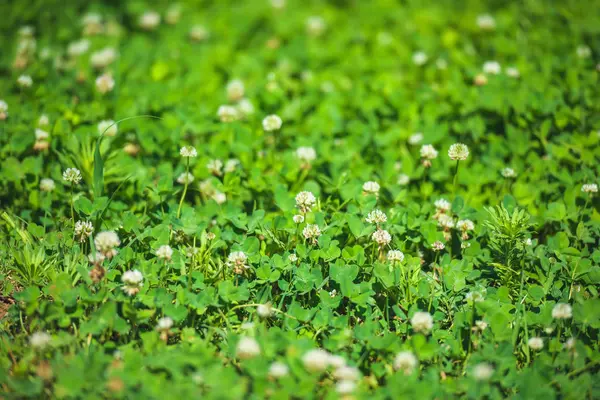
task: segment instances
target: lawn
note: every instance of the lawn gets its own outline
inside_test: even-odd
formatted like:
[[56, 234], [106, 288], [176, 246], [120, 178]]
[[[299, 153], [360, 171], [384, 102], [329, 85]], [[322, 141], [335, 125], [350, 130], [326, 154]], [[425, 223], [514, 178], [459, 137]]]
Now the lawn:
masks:
[[585, 399], [600, 398], [600, 201], [598, 196], [600, 145], [600, 1], [353, 0], [153, 1], [16, 0], [0, 3], [0, 230], [0, 399], [190, 399]]

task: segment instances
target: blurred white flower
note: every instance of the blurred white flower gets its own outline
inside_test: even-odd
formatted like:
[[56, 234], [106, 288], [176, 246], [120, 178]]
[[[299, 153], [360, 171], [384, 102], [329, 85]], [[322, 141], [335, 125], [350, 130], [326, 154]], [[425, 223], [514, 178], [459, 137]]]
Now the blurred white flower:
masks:
[[492, 15], [487, 14], [483, 14], [478, 16], [477, 17], [476, 22], [479, 28], [483, 30], [493, 30], [496, 28], [496, 24], [495, 20]]
[[304, 222], [304, 216], [299, 214], [295, 215], [294, 214], [293, 219], [294, 223], [299, 224], [303, 222]]
[[173, 251], [171, 247], [168, 245], [162, 245], [156, 250], [156, 254], [157, 258], [164, 260], [171, 260], [172, 254], [173, 256]]
[[92, 53], [90, 57], [90, 63], [94, 68], [99, 69], [105, 68], [114, 62], [117, 56], [117, 53], [115, 49], [111, 47], [107, 47]]
[[241, 337], [237, 344], [236, 350], [236, 354], [239, 359], [244, 360], [250, 359], [260, 355], [260, 347], [258, 343], [254, 338], [248, 337]]
[[410, 321], [413, 328], [416, 332], [421, 332], [425, 334], [429, 333], [433, 326], [433, 320], [432, 316], [428, 312], [424, 312], [418, 311], [413, 316]]
[[189, 34], [190, 38], [194, 41], [202, 41], [208, 38], [209, 36], [209, 32], [206, 27], [205, 27], [201, 25], [194, 25], [190, 30]]
[[173, 327], [174, 321], [169, 317], [162, 317], [157, 321], [156, 330], [160, 332], [164, 332], [169, 330]]
[[557, 319], [567, 319], [572, 318], [572, 308], [569, 304], [563, 303], [557, 303], [554, 307], [552, 311], [552, 318]]
[[240, 79], [234, 79], [227, 84], [226, 89], [228, 99], [232, 102], [236, 102], [242, 99], [244, 96], [245, 89], [244, 84]]
[[257, 314], [262, 318], [267, 318], [273, 315], [274, 311], [271, 303], [267, 303], [265, 304], [261, 304], [257, 306]]
[[581, 58], [587, 58], [591, 56], [591, 48], [586, 45], [581, 45], [577, 47], [576, 52], [578, 57]]
[[77, 184], [81, 181], [82, 177], [80, 172], [78, 169], [74, 168], [67, 168], [63, 173], [63, 180], [64, 180], [71, 183], [72, 184]]
[[238, 110], [236, 107], [227, 105], [221, 105], [218, 109], [217, 114], [221, 122], [227, 123], [237, 121], [240, 117], [240, 115]]
[[394, 369], [402, 371], [406, 375], [411, 374], [418, 365], [418, 361], [414, 354], [410, 351], [403, 351], [398, 353], [395, 357], [393, 364], [394, 365]]
[[91, 236], [94, 230], [93, 225], [90, 221], [77, 221], [74, 227], [74, 231], [75, 237], [78, 237], [80, 242], [84, 242], [87, 238]]
[[306, 191], [302, 191], [296, 195], [295, 199], [297, 208], [304, 214], [311, 211], [311, 209], [315, 206], [316, 202], [316, 198], [312, 192]]
[[404, 174], [400, 174], [398, 177], [397, 181], [398, 185], [403, 186], [407, 185], [410, 181], [410, 177], [408, 175]]
[[423, 133], [419, 132], [417, 132], [413, 134], [408, 138], [408, 143], [412, 145], [414, 145], [418, 144], [422, 141], [424, 137]]
[[275, 361], [277, 362], [273, 362], [269, 368], [268, 372], [268, 376], [275, 379], [281, 378], [287, 376], [289, 373], [289, 369], [285, 363], [279, 362]]
[[22, 88], [28, 88], [32, 86], [33, 82], [32, 78], [28, 75], [20, 75], [17, 80], [17, 84]]
[[496, 75], [500, 73], [501, 71], [501, 67], [499, 63], [495, 61], [488, 61], [483, 64], [483, 72], [487, 74], [492, 74]]
[[105, 257], [110, 258], [117, 254], [115, 248], [119, 246], [121, 242], [117, 234], [113, 231], [104, 231], [97, 234], [94, 240], [95, 247], [97, 251], [101, 252]]
[[507, 77], [508, 76], [512, 78], [518, 78], [520, 77], [520, 73], [519, 70], [515, 67], [508, 67], [506, 70]]
[[29, 342], [32, 347], [37, 350], [42, 350], [50, 345], [51, 340], [51, 336], [48, 333], [44, 332], [35, 332], [31, 334], [29, 338]]
[[263, 126], [263, 129], [268, 132], [278, 130], [280, 129], [282, 125], [282, 121], [280, 117], [276, 115], [270, 115], [266, 117], [265, 117], [262, 122]]
[[468, 147], [464, 144], [460, 143], [456, 143], [452, 145], [451, 145], [448, 151], [448, 155], [450, 159], [455, 160], [465, 160], [467, 159], [469, 155], [469, 151]]
[[104, 120], [99, 122], [97, 127], [99, 135], [106, 135], [104, 136], [115, 137], [118, 132], [118, 127], [116, 123], [112, 120]]
[[376, 182], [372, 181], [368, 181], [363, 184], [362, 188], [364, 193], [367, 194], [371, 194], [378, 195], [378, 194], [380, 190], [380, 185]]
[[83, 39], [70, 43], [67, 49], [67, 52], [69, 56], [73, 57], [77, 57], [85, 53], [89, 50], [90, 44], [89, 40], [87, 39]]
[[533, 337], [528, 340], [528, 346], [533, 350], [541, 350], [544, 346], [544, 341], [542, 338], [538, 337]]
[[494, 372], [494, 369], [492, 365], [488, 363], [483, 362], [478, 364], [473, 367], [472, 374], [475, 380], [481, 381], [485, 381], [489, 380], [492, 376]]
[[423, 145], [420, 150], [420, 154], [423, 159], [427, 160], [431, 160], [437, 158], [438, 154], [438, 151], [431, 145]]
[[55, 188], [55, 181], [49, 178], [44, 178], [40, 180], [40, 190], [46, 192], [50, 192], [54, 190]]
[[378, 209], [375, 209], [368, 214], [365, 220], [368, 223], [374, 224], [378, 225], [386, 222], [387, 218], [386, 214], [382, 211]]
[[312, 16], [307, 19], [306, 24], [306, 28], [308, 33], [312, 36], [320, 36], [324, 32], [326, 28], [326, 24], [323, 18], [319, 16]]
[[309, 239], [311, 240], [313, 244], [317, 242], [318, 237], [321, 235], [321, 231], [317, 224], [307, 224], [303, 230], [303, 235], [305, 239]]
[[375, 242], [380, 246], [384, 246], [390, 243], [392, 238], [388, 231], [379, 229], [372, 234], [372, 238], [374, 242]]
[[161, 20], [161, 15], [154, 11], [145, 11], [140, 17], [138, 22], [141, 28], [147, 30], [153, 30], [160, 24]]
[[296, 157], [303, 162], [309, 164], [316, 159], [316, 152], [314, 148], [310, 147], [299, 147], [296, 151]]
[[314, 349], [305, 353], [302, 357], [302, 361], [306, 369], [311, 372], [324, 372], [328, 368], [330, 359], [330, 353], [324, 350], [320, 349]]
[[402, 262], [404, 259], [404, 253], [399, 250], [389, 250], [387, 254], [387, 260], [391, 262]]
[[142, 280], [143, 282], [143, 275], [139, 270], [135, 269], [133, 270], [129, 270], [124, 272], [121, 279], [124, 285], [122, 289], [127, 295], [132, 296], [138, 293], [143, 285]]
[[197, 150], [192, 146], [182, 146], [180, 150], [180, 155], [185, 158], [190, 158], [197, 157]]
[[114, 80], [110, 74], [106, 73], [101, 75], [96, 79], [95, 83], [96, 85], [96, 89], [102, 94], [108, 93], [109, 92], [113, 90], [115, 84]]
[[417, 51], [419, 52], [415, 52], [412, 57], [412, 60], [415, 65], [421, 66], [425, 64], [428, 60], [428, 57], [425, 52], [421, 51]]
[[512, 178], [516, 177], [516, 173], [513, 169], [509, 167], [506, 167], [501, 170], [501, 175], [506, 178]]
[[598, 188], [597, 184], [593, 183], [591, 184], [586, 184], [582, 185], [581, 191], [585, 193], [590, 193], [590, 194], [599, 192], [598, 191]]
[[178, 176], [177, 181], [179, 184], [183, 184], [183, 185], [192, 183], [193, 182], [195, 178], [194, 177], [191, 173], [187, 172], [183, 172], [185, 173], [182, 173]]

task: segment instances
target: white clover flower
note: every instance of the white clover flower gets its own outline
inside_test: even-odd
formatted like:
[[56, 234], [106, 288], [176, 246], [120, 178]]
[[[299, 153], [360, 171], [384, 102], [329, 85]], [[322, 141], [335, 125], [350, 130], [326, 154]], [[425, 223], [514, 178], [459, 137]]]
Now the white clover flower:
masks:
[[482, 320], [479, 320], [475, 322], [475, 325], [477, 329], [483, 332], [488, 326], [487, 322], [486, 322]]
[[207, 163], [206, 167], [209, 171], [212, 174], [216, 176], [221, 176], [222, 174], [223, 163], [221, 160], [217, 159], [212, 159]]
[[416, 332], [421, 332], [425, 334], [429, 333], [433, 326], [433, 320], [432, 316], [428, 312], [424, 312], [418, 311], [413, 316], [410, 321], [413, 328]]
[[268, 115], [268, 116], [264, 118], [262, 122], [263, 128], [264, 130], [268, 132], [275, 131], [280, 129], [282, 125], [282, 120], [279, 116], [275, 115]]
[[309, 239], [314, 243], [316, 243], [318, 238], [321, 234], [321, 231], [317, 224], [307, 224], [303, 230], [303, 235], [305, 239]]
[[475, 76], [474, 81], [475, 85], [479, 86], [483, 86], [487, 84], [488, 83], [488, 79], [486, 75], [481, 73]]
[[94, 240], [94, 243], [97, 251], [101, 252], [105, 257], [110, 258], [117, 254], [116, 253], [115, 247], [118, 247], [121, 243], [117, 234], [113, 231], [104, 231], [97, 234]]
[[456, 143], [452, 145], [451, 145], [448, 151], [448, 155], [450, 159], [455, 160], [465, 160], [467, 159], [469, 155], [469, 151], [468, 147], [464, 144], [460, 143]]
[[312, 192], [306, 191], [302, 191], [297, 194], [295, 198], [297, 208], [299, 209], [301, 213], [305, 213], [310, 212], [313, 207], [315, 206], [316, 202], [316, 198]]
[[228, 159], [225, 164], [224, 169], [223, 169], [225, 173], [230, 173], [234, 172], [239, 165], [240, 165], [240, 161], [237, 159]]
[[304, 366], [308, 371], [313, 372], [324, 372], [328, 368], [330, 361], [330, 353], [324, 350], [320, 349], [314, 349], [305, 353], [302, 357], [302, 361]]
[[362, 188], [364, 193], [367, 194], [371, 194], [378, 195], [378, 194], [380, 190], [380, 185], [376, 182], [372, 181], [368, 181], [363, 184]]
[[236, 350], [236, 354], [239, 359], [244, 360], [250, 359], [260, 355], [260, 347], [258, 343], [254, 338], [248, 337], [242, 337], [237, 344]]
[[533, 350], [541, 350], [544, 346], [544, 342], [543, 338], [537, 337], [533, 337], [528, 340], [528, 346]]
[[38, 128], [35, 129], [35, 134], [36, 140], [41, 141], [46, 140], [50, 137], [49, 136], [48, 132]]
[[500, 73], [501, 71], [501, 67], [499, 63], [495, 61], [488, 61], [483, 64], [483, 72], [487, 74], [491, 74], [496, 75]]
[[423, 65], [428, 61], [428, 57], [426, 53], [422, 51], [418, 51], [413, 54], [412, 59], [413, 63], [418, 66], [422, 66]]
[[408, 184], [410, 182], [410, 178], [408, 175], [404, 174], [400, 174], [397, 181], [398, 185], [404, 186]]
[[112, 137], [116, 136], [118, 132], [118, 127], [116, 123], [112, 120], [103, 120], [98, 123], [97, 130], [98, 128], [98, 133], [101, 135]]
[[349, 395], [354, 392], [356, 388], [356, 384], [354, 381], [346, 380], [341, 380], [336, 384], [335, 389], [338, 394], [344, 396]]
[[304, 162], [309, 164], [316, 159], [316, 152], [314, 148], [310, 147], [299, 147], [296, 151], [296, 157], [300, 160]]
[[122, 289], [127, 295], [132, 296], [138, 293], [143, 285], [142, 280], [143, 282], [143, 275], [139, 270], [135, 269], [136, 270], [129, 270], [124, 272], [121, 278], [124, 285]]
[[432, 244], [432, 249], [435, 251], [440, 251], [444, 249], [445, 247], [444, 243], [440, 242], [441, 241], [437, 241]]
[[484, 300], [484, 296], [481, 292], [477, 291], [471, 291], [465, 295], [465, 301], [469, 303], [483, 302]]
[[225, 193], [219, 191], [215, 191], [212, 195], [211, 197], [216, 203], [220, 205], [224, 203], [225, 203], [227, 198]]
[[146, 30], [153, 30], [160, 24], [161, 20], [161, 15], [154, 11], [145, 11], [140, 17], [138, 22], [139, 22], [140, 27]]
[[33, 81], [30, 75], [20, 75], [17, 80], [18, 85], [23, 88], [28, 88], [32, 86], [33, 85]]
[[[42, 127], [44, 126], [48, 126], [49, 124], [49, 119], [47, 115], [45, 114], [41, 114], [38, 120], [38, 126]], [[0, 112], [2, 112], [1, 105], [0, 107]]]
[[576, 52], [578, 57], [581, 58], [587, 58], [591, 56], [591, 48], [586, 45], [581, 45], [577, 47]]
[[197, 157], [197, 150], [192, 146], [182, 146], [180, 150], [180, 155], [185, 158], [192, 158]]
[[575, 338], [571, 337], [563, 344], [564, 348], [570, 350], [574, 349], [576, 341]]
[[456, 225], [457, 229], [464, 231], [470, 231], [474, 230], [475, 226], [473, 222], [473, 221], [466, 219], [465, 220], [461, 220], [457, 221]]
[[368, 214], [365, 220], [368, 223], [374, 224], [378, 225], [386, 222], [387, 218], [386, 214], [382, 211], [378, 209], [375, 209]]
[[380, 246], [384, 246], [390, 243], [392, 238], [388, 231], [379, 229], [372, 234], [372, 238], [374, 242], [375, 242]]
[[32, 26], [28, 25], [24, 25], [19, 28], [18, 33], [19, 37], [22, 39], [32, 38], [34, 36], [35, 30]]
[[103, 262], [106, 258], [102, 253], [98, 252], [94, 253], [92, 253], [88, 255], [88, 261], [92, 264], [99, 264]]
[[304, 216], [299, 214], [295, 215], [294, 214], [293, 219], [294, 223], [299, 224], [303, 222], [304, 222]]
[[172, 254], [173, 256], [173, 251], [171, 247], [168, 245], [161, 245], [156, 251], [156, 255], [159, 259], [166, 260], [171, 260]]
[[391, 262], [402, 262], [404, 259], [404, 253], [399, 250], [389, 250], [387, 254], [387, 260]]
[[346, 366], [346, 361], [344, 357], [337, 355], [330, 354], [329, 357], [329, 362], [328, 360], [329, 366], [336, 368], [341, 368], [345, 366]]
[[427, 160], [431, 160], [437, 158], [438, 154], [438, 151], [431, 145], [423, 145], [420, 150], [420, 154], [423, 159]]
[[296, 254], [290, 254], [288, 257], [288, 261], [292, 263], [294, 263], [298, 261], [298, 258]]
[[42, 350], [46, 348], [50, 345], [52, 339], [50, 335], [48, 333], [44, 332], [35, 332], [31, 334], [29, 338], [29, 342], [31, 346], [32, 347], [37, 350]]
[[95, 83], [96, 85], [96, 89], [102, 94], [108, 93], [109, 92], [113, 90], [115, 84], [114, 80], [110, 74], [106, 73], [101, 75], [96, 79]]
[[472, 374], [474, 379], [478, 381], [485, 381], [489, 380], [492, 376], [494, 372], [494, 369], [492, 365], [488, 363], [483, 362], [478, 364], [473, 367]]
[[244, 96], [245, 89], [244, 84], [241, 80], [236, 79], [229, 82], [226, 87], [227, 96], [229, 101], [236, 102], [242, 99]]
[[581, 191], [585, 193], [589, 193], [591, 194], [596, 193], [598, 192], [598, 188], [597, 184], [593, 183], [591, 184], [586, 184], [582, 185]]
[[221, 122], [227, 123], [237, 121], [240, 117], [240, 115], [237, 108], [233, 106], [225, 105], [221, 105], [218, 109], [217, 114]]
[[78, 169], [74, 168], [67, 168], [63, 173], [63, 180], [64, 180], [73, 184], [77, 184], [81, 181], [82, 177], [80, 172]]
[[434, 204], [435, 207], [438, 212], [443, 213], [448, 212], [451, 208], [451, 203], [443, 198], [442, 198], [435, 201]]
[[323, 18], [319, 16], [310, 16], [306, 21], [306, 28], [308, 33], [312, 36], [320, 36], [324, 32], [326, 28], [326, 24]]
[[209, 36], [209, 32], [205, 26], [199, 25], [194, 25], [190, 30], [189, 34], [190, 38], [194, 41], [202, 41], [208, 38]]
[[532, 246], [532, 239], [530, 238], [528, 238], [524, 241], [526, 246]]
[[77, 41], [70, 43], [67, 49], [67, 53], [72, 57], [77, 57], [85, 53], [89, 50], [90, 44], [89, 40], [85, 39], [82, 39]]
[[506, 70], [507, 77], [508, 76], [512, 78], [518, 78], [520, 77], [520, 73], [519, 70], [515, 67], [508, 67]]
[[483, 14], [478, 16], [477, 17], [476, 22], [478, 27], [483, 30], [493, 30], [496, 28], [496, 24], [495, 20], [492, 15], [487, 14]]
[[344, 365], [337, 368], [333, 373], [334, 378], [341, 381], [356, 381], [360, 379], [361, 375], [359, 370], [355, 367]]
[[115, 49], [111, 47], [107, 47], [95, 52], [90, 55], [90, 62], [93, 67], [97, 69], [101, 69], [105, 68], [111, 64], [115, 61], [117, 57], [117, 53]]
[[289, 369], [287, 365], [281, 362], [273, 362], [270, 366], [268, 372], [268, 376], [272, 378], [277, 379], [287, 376], [289, 373]]
[[563, 303], [557, 303], [554, 307], [552, 311], [552, 318], [557, 319], [567, 319], [572, 318], [572, 308], [569, 304]]
[[46, 192], [50, 192], [54, 190], [55, 188], [55, 181], [49, 178], [44, 178], [40, 180], [40, 190]]
[[182, 173], [178, 176], [177, 181], [180, 184], [189, 184], [193, 182], [195, 178], [194, 178], [193, 174], [192, 174], [188, 172], [183, 172], [185, 173]]
[[162, 317], [157, 321], [156, 330], [160, 332], [164, 332], [168, 331], [173, 327], [174, 321], [169, 317]]
[[237, 103], [237, 108], [238, 114], [242, 117], [246, 117], [251, 115], [255, 113], [255, 109], [253, 105], [250, 100], [243, 98]]
[[257, 314], [262, 318], [267, 318], [273, 315], [274, 311], [271, 303], [267, 303], [265, 304], [259, 304], [257, 307]]
[[412, 145], [414, 145], [418, 144], [423, 140], [424, 136], [421, 132], [417, 132], [413, 134], [408, 138], [408, 143]]
[[74, 233], [76, 237], [79, 237], [79, 242], [83, 242], [90, 236], [91, 236], [94, 230], [93, 225], [90, 221], [77, 221], [74, 227]]
[[402, 371], [406, 375], [410, 375], [418, 365], [418, 361], [415, 355], [410, 351], [402, 351], [396, 355], [393, 363], [394, 369]]
[[501, 175], [506, 178], [512, 178], [516, 177], [516, 173], [513, 168], [508, 167], [501, 169]]
[[246, 264], [248, 260], [247, 256], [244, 252], [240, 251], [234, 251], [229, 254], [226, 264], [233, 269], [236, 274], [241, 274], [245, 270], [249, 269], [251, 267]]

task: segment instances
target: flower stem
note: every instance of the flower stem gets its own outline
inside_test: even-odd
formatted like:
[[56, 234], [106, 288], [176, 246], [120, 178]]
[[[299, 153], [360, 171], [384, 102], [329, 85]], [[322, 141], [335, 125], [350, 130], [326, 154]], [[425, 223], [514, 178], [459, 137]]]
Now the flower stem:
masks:
[[456, 192], [457, 182], [458, 173], [459, 167], [459, 160], [457, 160], [456, 163], [456, 165], [454, 173], [454, 177], [453, 182], [454, 192]]
[[179, 218], [181, 213], [181, 209], [183, 204], [184, 199], [186, 195], [189, 182], [188, 176], [189, 172], [189, 163], [191, 158], [187, 157], [186, 170], [186, 178], [184, 186], [184, 189], [180, 200], [178, 209], [176, 217]]
[[74, 205], [73, 196], [74, 198], [73, 189], [73, 183], [71, 183], [70, 188], [70, 198], [71, 214], [73, 225], [75, 225], [74, 214]]

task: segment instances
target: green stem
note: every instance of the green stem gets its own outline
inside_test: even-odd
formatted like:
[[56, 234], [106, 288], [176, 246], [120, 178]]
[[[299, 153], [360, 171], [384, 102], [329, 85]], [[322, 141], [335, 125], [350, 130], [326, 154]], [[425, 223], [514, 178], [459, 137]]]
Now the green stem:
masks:
[[73, 183], [71, 183], [70, 190], [70, 198], [71, 214], [73, 225], [75, 225], [74, 214], [74, 205], [73, 196], [74, 198], [73, 189]]
[[457, 180], [459, 167], [459, 160], [457, 160], [455, 169], [454, 173], [453, 186], [454, 192], [456, 193], [457, 184]]
[[184, 186], [184, 189], [180, 200], [178, 209], [176, 217], [179, 218], [181, 213], [181, 209], [186, 195], [189, 182], [188, 176], [189, 172], [189, 163], [191, 158], [187, 157], [186, 170], [186, 178]]

